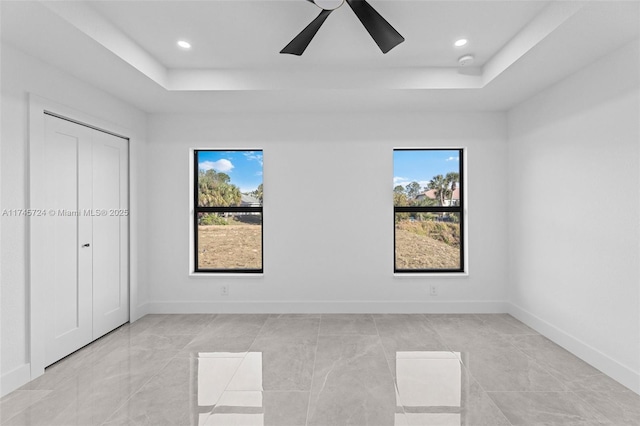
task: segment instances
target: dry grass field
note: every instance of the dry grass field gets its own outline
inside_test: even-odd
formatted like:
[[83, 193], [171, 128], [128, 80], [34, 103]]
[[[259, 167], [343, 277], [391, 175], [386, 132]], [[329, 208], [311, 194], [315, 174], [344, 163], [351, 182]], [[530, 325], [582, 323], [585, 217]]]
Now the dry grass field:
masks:
[[460, 267], [459, 224], [426, 221], [421, 222], [402, 221], [396, 224], [396, 269], [456, 269]]
[[199, 225], [198, 230], [198, 263], [200, 268], [207, 269], [262, 269], [262, 226], [257, 224], [235, 223], [227, 225]]

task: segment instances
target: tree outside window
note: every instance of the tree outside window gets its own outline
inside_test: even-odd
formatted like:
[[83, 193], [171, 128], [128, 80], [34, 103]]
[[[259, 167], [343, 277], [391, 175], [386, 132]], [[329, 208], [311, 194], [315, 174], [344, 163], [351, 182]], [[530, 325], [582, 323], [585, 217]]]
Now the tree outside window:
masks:
[[193, 220], [194, 232], [195, 272], [263, 272], [262, 248], [263, 188], [262, 178], [263, 158], [261, 150], [194, 150], [194, 216]]
[[463, 149], [395, 149], [394, 154], [394, 180], [393, 184], [394, 214], [394, 272], [464, 272], [464, 230]]

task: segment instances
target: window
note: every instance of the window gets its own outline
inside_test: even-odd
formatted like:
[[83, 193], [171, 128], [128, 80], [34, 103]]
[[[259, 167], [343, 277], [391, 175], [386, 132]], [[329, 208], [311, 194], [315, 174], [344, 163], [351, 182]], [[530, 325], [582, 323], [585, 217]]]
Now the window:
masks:
[[194, 213], [193, 217], [194, 235], [194, 272], [236, 272], [259, 273], [263, 271], [262, 247], [263, 199], [262, 168], [263, 159], [262, 150], [194, 150]]
[[394, 214], [394, 272], [464, 272], [464, 222], [463, 149], [395, 149], [394, 154], [394, 180], [393, 184]]

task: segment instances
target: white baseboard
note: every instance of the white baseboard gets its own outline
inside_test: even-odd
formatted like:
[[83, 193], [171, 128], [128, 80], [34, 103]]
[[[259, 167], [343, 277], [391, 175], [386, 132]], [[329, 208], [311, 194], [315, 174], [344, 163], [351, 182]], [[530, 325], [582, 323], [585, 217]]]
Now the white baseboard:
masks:
[[149, 305], [148, 303], [144, 303], [134, 307], [134, 308], [130, 310], [130, 322], [133, 322], [137, 320], [150, 313], [149, 309]]
[[203, 302], [199, 301], [189, 301], [167, 302], [155, 301], [146, 304], [147, 312], [156, 314], [169, 313], [289, 313], [427, 313], [506, 313], [506, 302], [498, 301], [444, 301], [440, 302], [392, 301], [256, 301]]
[[540, 333], [549, 339], [625, 386], [637, 393], [640, 394], [640, 374], [612, 358], [550, 323], [512, 303], [506, 303], [508, 313]]
[[24, 364], [2, 375], [0, 379], [0, 398], [15, 390], [27, 383], [31, 380], [31, 371], [30, 364]]

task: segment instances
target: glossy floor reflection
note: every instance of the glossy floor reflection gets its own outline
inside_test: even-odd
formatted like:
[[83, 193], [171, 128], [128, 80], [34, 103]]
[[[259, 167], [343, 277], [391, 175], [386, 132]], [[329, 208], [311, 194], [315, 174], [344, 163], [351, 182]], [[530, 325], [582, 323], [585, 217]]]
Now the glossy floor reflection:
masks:
[[124, 425], [323, 426], [346, 425], [404, 426], [597, 425], [640, 425], [640, 397], [508, 315], [149, 315], [134, 323], [126, 325], [48, 368], [44, 375], [0, 400], [0, 424], [5, 425]]

